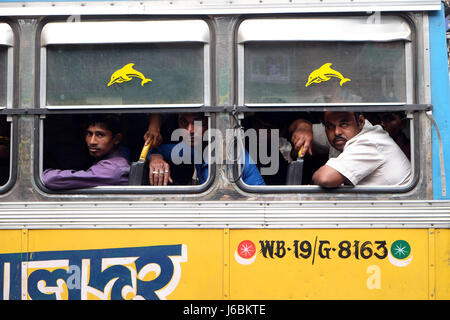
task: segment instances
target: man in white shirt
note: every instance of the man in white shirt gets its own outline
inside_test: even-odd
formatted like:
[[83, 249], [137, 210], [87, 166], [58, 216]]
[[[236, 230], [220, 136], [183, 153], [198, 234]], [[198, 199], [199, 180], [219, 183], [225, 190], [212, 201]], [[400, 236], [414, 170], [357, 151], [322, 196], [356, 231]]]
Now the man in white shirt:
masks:
[[[358, 185], [400, 185], [405, 183], [409, 180], [411, 173], [411, 166], [409, 161], [402, 151], [389, 135], [381, 126], [373, 126], [362, 114], [350, 112], [338, 112], [326, 111], [323, 118], [323, 125], [329, 145], [341, 153], [334, 158], [330, 158], [325, 165], [319, 168], [314, 174], [312, 178], [313, 183], [323, 187], [330, 188], [337, 187], [343, 184]], [[320, 126], [314, 125], [314, 129], [310, 124], [310, 131], [314, 130], [312, 142], [308, 136], [301, 139], [303, 143], [294, 143], [296, 149], [301, 144], [306, 144], [303, 153], [311, 152], [312, 146], [318, 144]], [[319, 142], [322, 148], [324, 144]]]

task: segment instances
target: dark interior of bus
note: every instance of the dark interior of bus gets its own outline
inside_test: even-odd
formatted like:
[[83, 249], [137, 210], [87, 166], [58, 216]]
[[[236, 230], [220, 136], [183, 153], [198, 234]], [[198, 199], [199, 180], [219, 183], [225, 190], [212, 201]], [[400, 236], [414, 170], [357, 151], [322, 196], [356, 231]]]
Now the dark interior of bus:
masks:
[[[262, 129], [267, 129], [267, 136], [263, 140], [257, 141], [256, 155], [252, 157], [261, 173], [266, 185], [285, 185], [288, 165], [291, 161], [296, 160], [297, 156], [293, 149], [288, 128], [292, 121], [299, 118], [306, 119], [312, 123], [320, 123], [321, 112], [256, 112], [254, 113], [247, 113], [241, 123], [244, 132], [250, 129], [254, 129], [258, 132]], [[85, 170], [91, 166], [93, 161], [87, 150], [84, 137], [84, 133], [87, 116], [82, 114], [60, 115], [48, 115], [44, 121], [44, 157], [43, 169], [50, 168], [81, 170]], [[144, 141], [143, 137], [148, 127], [149, 114], [120, 114], [123, 133], [123, 139], [118, 150], [131, 162], [138, 160]], [[381, 124], [410, 159], [409, 123], [406, 119], [404, 112], [368, 113], [364, 116], [374, 125]], [[270, 159], [277, 157], [278, 165], [276, 172], [264, 175], [261, 169], [272, 164], [261, 161], [259, 149], [262, 143], [270, 143], [270, 132], [274, 129], [278, 129], [279, 147], [278, 157], [271, 154], [271, 148], [267, 147], [265, 151]], [[328, 154], [316, 154], [304, 156], [302, 185], [311, 184], [312, 174], [328, 160]], [[169, 161], [172, 177], [174, 181], [171, 185], [186, 185], [195, 184], [191, 178], [195, 167], [191, 164], [180, 164], [176, 165]], [[171, 143], [171, 133], [177, 126], [177, 114], [164, 114], [161, 130], [164, 143]], [[7, 180], [9, 169], [9, 156], [1, 159], [2, 169], [2, 178]], [[9, 125], [2, 117], [2, 138], [9, 133]], [[246, 150], [251, 150], [254, 142], [245, 137], [244, 144]], [[146, 165], [144, 175], [148, 177], [148, 165]], [[263, 139], [258, 135], [258, 139]], [[148, 181], [144, 183], [148, 185]]]
[[0, 116], [0, 185], [4, 185], [8, 181], [10, 173], [9, 174], [10, 166], [10, 124], [11, 123], [7, 122], [6, 116]]

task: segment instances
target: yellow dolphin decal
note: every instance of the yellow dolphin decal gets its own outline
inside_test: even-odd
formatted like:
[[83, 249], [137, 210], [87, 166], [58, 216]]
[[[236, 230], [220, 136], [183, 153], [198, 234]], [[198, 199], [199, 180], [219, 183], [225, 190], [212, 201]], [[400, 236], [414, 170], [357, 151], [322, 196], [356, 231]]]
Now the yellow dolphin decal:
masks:
[[115, 83], [119, 83], [126, 82], [132, 80], [133, 77], [142, 79], [141, 86], [142, 86], [146, 83], [152, 81], [151, 79], [145, 77], [142, 73], [138, 71], [133, 68], [134, 64], [135, 63], [130, 63], [119, 69], [112, 74], [110, 81], [107, 85], [108, 87]]
[[350, 81], [352, 80], [348, 78], [346, 78], [339, 72], [331, 68], [332, 63], [326, 63], [319, 68], [315, 70], [309, 75], [308, 80], [305, 86], [306, 87], [307, 87], [312, 83], [318, 83], [330, 80], [332, 76], [341, 79], [340, 84], [341, 87], [345, 82]]

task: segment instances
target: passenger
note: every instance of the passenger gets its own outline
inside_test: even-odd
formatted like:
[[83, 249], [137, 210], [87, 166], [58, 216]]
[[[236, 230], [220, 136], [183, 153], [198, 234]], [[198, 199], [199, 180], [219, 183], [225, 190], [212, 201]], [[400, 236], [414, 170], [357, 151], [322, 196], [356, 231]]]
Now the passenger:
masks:
[[68, 189], [83, 188], [101, 186], [128, 185], [128, 176], [130, 168], [130, 164], [119, 151], [118, 147], [122, 139], [121, 126], [119, 118], [115, 116], [110, 115], [108, 116], [94, 116], [90, 118], [86, 127], [85, 136], [85, 140], [90, 156], [95, 159], [94, 163], [88, 170], [69, 170], [47, 169], [43, 172], [42, 179], [44, 183], [48, 188], [55, 189]]
[[406, 135], [404, 131], [406, 127], [407, 122], [406, 118], [405, 113], [400, 111], [401, 112], [386, 112], [378, 114], [381, 126], [388, 132], [391, 137], [405, 154], [410, 161], [410, 139]]
[[163, 138], [161, 134], [162, 116], [159, 114], [151, 114], [149, 118], [149, 120], [148, 129], [144, 135], [145, 146], [146, 145], [147, 145], [151, 142], [153, 148], [159, 147], [158, 146], [162, 143], [163, 139]]
[[311, 153], [316, 145], [326, 146], [320, 139], [320, 133], [324, 127], [328, 145], [334, 148], [336, 152], [330, 154], [330, 158], [325, 165], [319, 168], [313, 175], [313, 183], [328, 188], [338, 187], [343, 184], [358, 185], [402, 185], [411, 177], [411, 165], [406, 156], [388, 134], [378, 125], [373, 126], [361, 113], [345, 112], [338, 112], [326, 111], [323, 116], [323, 125], [312, 125], [305, 121], [298, 120], [295, 125], [302, 128], [302, 138], [307, 152]]
[[[292, 148], [286, 137], [286, 131], [283, 125], [284, 118], [277, 114], [271, 112], [264, 113], [256, 113], [250, 120], [252, 128], [259, 132], [259, 130], [267, 130], [267, 145], [264, 149], [268, 152], [272, 151], [271, 144], [276, 143], [278, 147], [278, 155], [267, 154], [268, 158], [273, 161], [277, 161], [277, 172], [273, 174], [264, 175], [264, 180], [267, 185], [281, 185], [285, 184], [288, 164], [292, 160], [290, 152]], [[260, 172], [264, 173], [263, 169], [274, 166], [271, 162], [263, 164], [259, 161], [257, 161], [257, 166]], [[271, 130], [279, 130], [278, 134], [279, 136], [278, 141], [271, 141], [272, 135]], [[262, 147], [262, 141], [258, 139], [257, 149], [258, 147], [257, 154], [261, 154], [259, 148]]]
[[[298, 152], [300, 145], [295, 152], [292, 141], [299, 141], [293, 126], [289, 125], [293, 119], [302, 119], [306, 118], [310, 119], [314, 118], [314, 115], [306, 112], [287, 112], [283, 113], [267, 112], [258, 112], [249, 118], [248, 128], [255, 129], [259, 134], [259, 130], [263, 129], [267, 130], [267, 145], [265, 149], [270, 162], [263, 164], [260, 158], [257, 165], [267, 185], [285, 185], [289, 163], [298, 158]], [[313, 157], [309, 156], [304, 158], [303, 169], [302, 184], [307, 184], [311, 181], [312, 173], [319, 168], [318, 164], [324, 161], [318, 162], [318, 157]], [[274, 130], [278, 130], [278, 141], [271, 141], [272, 136], [270, 131]], [[279, 152], [278, 155], [272, 155], [271, 152], [276, 147], [271, 144], [274, 143]], [[265, 168], [273, 169], [275, 167], [279, 170], [273, 174]], [[258, 140], [257, 149], [264, 146], [260, 143], [265, 140]], [[302, 151], [301, 157], [305, 157], [305, 152]], [[272, 163], [277, 160], [277, 167]], [[258, 149], [258, 155], [263, 156], [265, 154], [260, 154]], [[263, 173], [270, 172], [267, 174]]]
[[[177, 184], [178, 177], [172, 177], [170, 172], [175, 170], [180, 164], [174, 164], [173, 153], [183, 159], [189, 159], [192, 169], [189, 173], [191, 177], [194, 173], [194, 179], [198, 184], [202, 184], [206, 182], [208, 177], [208, 165], [203, 158], [203, 151], [208, 142], [203, 142], [203, 135], [207, 128], [207, 118], [200, 113], [180, 113], [178, 116], [178, 127], [183, 130], [183, 140], [178, 143], [162, 144], [157, 148], [152, 150], [150, 157], [149, 168], [149, 179], [150, 185], [167, 185], [171, 183]], [[261, 176], [256, 166], [251, 159], [247, 151], [245, 151], [245, 166], [242, 175], [242, 179], [246, 184], [253, 185], [265, 185], [264, 181]], [[194, 124], [197, 121], [201, 122], [200, 126]], [[187, 170], [181, 170], [186, 174]], [[181, 161], [175, 161], [177, 163]]]

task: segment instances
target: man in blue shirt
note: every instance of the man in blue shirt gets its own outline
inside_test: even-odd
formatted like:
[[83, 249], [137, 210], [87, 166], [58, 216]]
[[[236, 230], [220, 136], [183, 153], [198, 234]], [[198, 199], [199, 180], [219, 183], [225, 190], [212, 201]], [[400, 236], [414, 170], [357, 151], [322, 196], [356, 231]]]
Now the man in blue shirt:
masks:
[[[150, 185], [166, 185], [174, 182], [171, 176], [171, 170], [176, 169], [167, 162], [171, 162], [173, 166], [189, 163], [194, 164], [196, 177], [199, 184], [205, 183], [208, 178], [208, 165], [203, 158], [203, 151], [204, 147], [203, 140], [203, 135], [207, 128], [207, 118], [200, 113], [180, 113], [178, 116], [178, 125], [180, 130], [179, 135], [183, 138], [182, 142], [170, 144], [163, 144], [152, 150], [150, 157], [149, 170], [149, 179]], [[266, 185], [257, 168], [247, 151], [245, 151], [245, 166], [243, 167], [242, 178], [245, 184], [254, 185]]]

